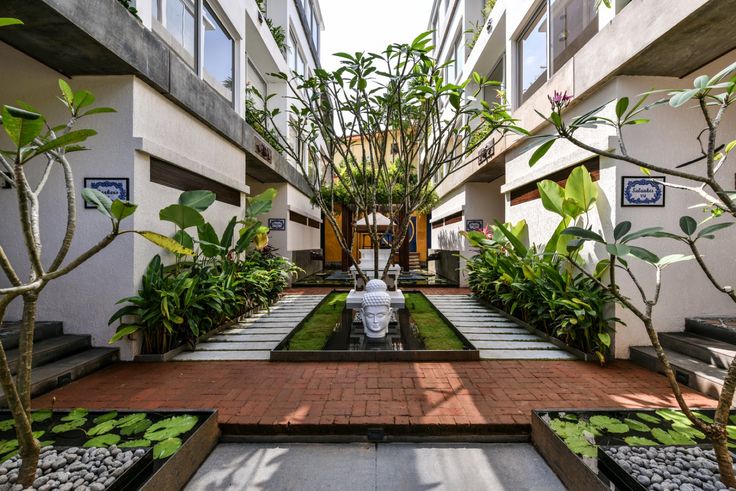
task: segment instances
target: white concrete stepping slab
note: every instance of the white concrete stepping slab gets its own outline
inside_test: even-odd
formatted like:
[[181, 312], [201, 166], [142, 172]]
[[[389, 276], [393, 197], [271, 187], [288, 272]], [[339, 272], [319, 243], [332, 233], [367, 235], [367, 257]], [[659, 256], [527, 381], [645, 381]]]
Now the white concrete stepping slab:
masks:
[[449, 318], [447, 319], [454, 324], [458, 329], [475, 327], [476, 328], [520, 328], [519, 324], [512, 322], [490, 321], [469, 322], [467, 321], [455, 321]]
[[577, 360], [577, 357], [563, 350], [533, 350], [479, 350], [480, 358], [486, 360], [500, 359], [509, 360]]
[[537, 341], [541, 338], [528, 332], [525, 334], [499, 334], [477, 333], [464, 333], [465, 337], [477, 345], [476, 341]]
[[254, 360], [270, 360], [270, 351], [195, 351], [193, 352], [184, 352], [176, 356], [173, 360], [180, 361], [231, 361]]
[[248, 326], [259, 325], [269, 325], [277, 324], [292, 325], [296, 325], [302, 320], [297, 318], [275, 318], [265, 317], [263, 318], [250, 320], [246, 320], [239, 324]]
[[479, 349], [514, 350], [560, 350], [559, 347], [551, 343], [540, 340], [542, 339], [537, 337], [538, 341], [476, 341], [472, 343]]
[[197, 345], [196, 350], [199, 351], [220, 351], [243, 350], [265, 350], [269, 351], [275, 348], [278, 344], [278, 342], [204, 342]]
[[466, 336], [469, 334], [531, 334], [527, 329], [515, 327], [463, 327], [462, 331]]
[[222, 332], [221, 335], [232, 335], [255, 334], [278, 334], [285, 335], [290, 333], [292, 329], [291, 328], [269, 327], [250, 327], [248, 328], [240, 328], [230, 329]]
[[236, 334], [232, 335], [227, 333], [211, 337], [206, 342], [216, 342], [220, 341], [231, 342], [258, 342], [273, 341], [280, 342], [285, 336], [281, 334]]

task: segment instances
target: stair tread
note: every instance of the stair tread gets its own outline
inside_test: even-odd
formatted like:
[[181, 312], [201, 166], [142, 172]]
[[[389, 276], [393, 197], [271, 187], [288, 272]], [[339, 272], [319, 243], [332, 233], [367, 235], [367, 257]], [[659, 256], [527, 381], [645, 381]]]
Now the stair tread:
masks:
[[[722, 386], [727, 370], [719, 368], [687, 355], [665, 348], [664, 350], [668, 357], [671, 365], [690, 372], [716, 383]], [[649, 346], [638, 346], [629, 348], [633, 351], [637, 351], [652, 357], [656, 358], [657, 356], [653, 347]]]
[[[89, 348], [90, 340], [90, 335], [83, 335], [65, 334], [63, 335], [57, 336], [39, 341], [33, 343], [33, 349], [34, 357], [38, 354], [58, 349], [61, 347], [73, 344], [86, 344]], [[16, 361], [20, 357], [20, 352], [18, 348], [7, 350], [6, 354], [9, 362]]]
[[47, 364], [37, 367], [32, 370], [32, 382], [36, 383], [48, 378], [54, 377], [70, 369], [87, 363], [92, 362], [118, 351], [118, 348], [90, 348], [90, 349], [68, 356]]
[[661, 333], [659, 338], [666, 337], [670, 337], [678, 340], [684, 342], [713, 351], [728, 355], [736, 356], [736, 345], [723, 341], [708, 337], [686, 332], [679, 332], [675, 333]]

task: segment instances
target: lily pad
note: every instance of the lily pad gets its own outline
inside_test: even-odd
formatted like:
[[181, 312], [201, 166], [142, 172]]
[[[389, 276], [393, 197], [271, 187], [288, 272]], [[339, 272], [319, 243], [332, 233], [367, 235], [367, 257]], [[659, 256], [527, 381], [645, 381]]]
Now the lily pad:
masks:
[[736, 426], [727, 425], [726, 428], [726, 430], [728, 438], [735, 439], [736, 439]]
[[120, 428], [120, 434], [124, 436], [129, 436], [144, 432], [152, 425], [152, 421], [149, 419], [143, 419], [133, 424]]
[[120, 428], [126, 427], [134, 424], [146, 418], [146, 413], [133, 413], [117, 420], [116, 426]]
[[122, 438], [118, 435], [109, 433], [107, 434], [101, 435], [91, 439], [84, 443], [83, 447], [108, 447], [117, 444]]
[[56, 425], [51, 429], [51, 433], [62, 433], [78, 429], [86, 423], [86, 419], [80, 419], [76, 420], [70, 421], [69, 422]]
[[692, 426], [692, 423], [683, 412], [677, 410], [669, 409], [660, 409], [655, 411], [659, 416], [674, 423], [680, 423], [688, 426]]
[[651, 414], [638, 412], [636, 415], [639, 419], [645, 422], [652, 423], [659, 423], [661, 420], [657, 417]]
[[679, 423], [673, 423], [672, 428], [678, 432], [688, 436], [688, 437], [692, 438], [705, 439], [706, 435], [702, 432], [695, 428], [691, 426], [686, 426]]
[[146, 447], [150, 447], [152, 443], [148, 440], [144, 439], [139, 439], [137, 440], [128, 441], [118, 445], [121, 448]]
[[196, 424], [198, 420], [198, 416], [188, 415], [176, 416], [162, 420], [150, 426], [146, 432], [143, 438], [154, 441], [161, 441], [178, 436], [191, 430]]
[[628, 425], [630, 429], [635, 430], [633, 431], [648, 432], [652, 429], [646, 424], [640, 421], [630, 418], [625, 418], [624, 422]]
[[31, 416], [32, 422], [42, 422], [47, 420], [51, 418], [52, 414], [52, 411], [47, 409], [43, 409], [45, 410], [40, 410], [32, 412]]
[[95, 436], [105, 434], [110, 432], [115, 426], [115, 422], [112, 420], [108, 420], [100, 423], [88, 430], [87, 434], [90, 436]]
[[630, 436], [623, 439], [627, 445], [634, 446], [651, 446], [658, 445], [658, 443], [646, 438], [635, 436]]
[[0, 421], [0, 431], [7, 431], [11, 429], [15, 426], [15, 423], [13, 419], [8, 419]]
[[697, 412], [693, 411], [693, 414], [699, 419], [708, 424], [713, 424], [714, 420], [710, 417], [704, 414]]
[[696, 442], [686, 435], [675, 430], [666, 431], [660, 428], [654, 428], [651, 433], [654, 438], [664, 445], [695, 445]]
[[180, 448], [182, 444], [181, 439], [174, 437], [162, 441], [156, 444], [153, 448], [153, 453], [154, 459], [163, 459], [168, 457], [172, 455], [177, 452]]
[[602, 415], [596, 415], [589, 419], [590, 423], [597, 428], [602, 429], [610, 433], [619, 434], [627, 433], [629, 431], [629, 427], [618, 419]]
[[61, 418], [62, 421], [76, 421], [82, 419], [86, 419], [89, 410], [82, 408], [75, 408], [67, 415]]
[[597, 447], [586, 439], [582, 437], [578, 438], [572, 438], [565, 441], [566, 444], [571, 451], [575, 453], [584, 457], [594, 458], [597, 457]]
[[19, 450], [15, 449], [5, 454], [0, 457], [0, 463], [4, 462], [8, 460], [17, 455], [18, 451]]
[[117, 417], [118, 413], [117, 411], [111, 411], [95, 418], [93, 421], [96, 424], [100, 424], [109, 421], [113, 420]]
[[11, 440], [6, 440], [0, 441], [0, 454], [4, 454], [18, 448], [19, 447], [19, 443], [17, 439], [13, 439]]

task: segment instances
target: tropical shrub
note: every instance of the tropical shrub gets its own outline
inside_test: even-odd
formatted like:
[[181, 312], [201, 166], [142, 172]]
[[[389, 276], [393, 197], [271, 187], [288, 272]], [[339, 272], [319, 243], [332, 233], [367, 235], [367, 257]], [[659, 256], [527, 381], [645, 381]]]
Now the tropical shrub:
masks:
[[[151, 260], [143, 276], [141, 287], [136, 296], [124, 298], [119, 303], [126, 303], [110, 319], [109, 324], [120, 323], [110, 342], [115, 342], [128, 335], [140, 333], [142, 340], [142, 352], [148, 354], [163, 353], [184, 344], [194, 345], [202, 334], [240, 317], [249, 311], [266, 307], [276, 300], [298, 269], [292, 263], [268, 250], [267, 229], [255, 217], [270, 210], [275, 191], [271, 189], [248, 200], [244, 219], [239, 221], [234, 216], [220, 237], [200, 213], [208, 208], [214, 201], [214, 194], [208, 191], [193, 191], [182, 193], [178, 203], [160, 210], [160, 219], [175, 223], [176, 231], [173, 238], [192, 253], [178, 254], [174, 264], [166, 267], [158, 254]], [[241, 224], [238, 241], [234, 241], [236, 224]], [[197, 227], [197, 240], [187, 231]]]

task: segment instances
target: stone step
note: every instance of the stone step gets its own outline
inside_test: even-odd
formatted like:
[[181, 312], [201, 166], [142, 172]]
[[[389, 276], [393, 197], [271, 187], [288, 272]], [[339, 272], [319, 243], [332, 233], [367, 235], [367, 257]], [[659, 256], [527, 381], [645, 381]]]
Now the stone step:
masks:
[[[277, 324], [292, 325], [296, 326], [301, 320], [296, 318], [278, 319], [270, 318], [266, 317], [266, 318], [255, 319], [251, 320], [246, 320], [238, 323], [238, 325], [248, 326], [261, 325], [272, 325]], [[305, 315], [299, 316], [304, 317]]]
[[[92, 348], [54, 361], [33, 369], [31, 374], [32, 382], [31, 392], [33, 397], [40, 395], [67, 384], [98, 370], [103, 367], [119, 360], [119, 348]], [[0, 394], [0, 405], [5, 406], [5, 396]]]
[[711, 365], [721, 368], [727, 369], [736, 356], [736, 345], [715, 339], [683, 332], [679, 333], [662, 333], [658, 335], [662, 346], [700, 360]]
[[[52, 338], [44, 339], [34, 344], [33, 348], [32, 365], [34, 368], [63, 358], [90, 348], [91, 344], [91, 337], [88, 335], [61, 335]], [[17, 367], [20, 354], [17, 348], [7, 352], [8, 363], [13, 374], [17, 373]]]
[[734, 321], [733, 317], [724, 316], [722, 317], [711, 316], [707, 317], [686, 318], [685, 323], [685, 331], [688, 333], [718, 340], [727, 343], [736, 345], [736, 328], [733, 327]]
[[511, 333], [501, 334], [479, 333], [463, 333], [467, 339], [477, 345], [476, 341], [538, 341], [541, 339], [537, 336], [528, 332], [524, 333]]
[[290, 333], [294, 329], [290, 328], [270, 327], [249, 327], [245, 328], [238, 328], [226, 330], [221, 333], [223, 335], [256, 334], [281, 334], [282, 337]]
[[519, 335], [527, 334], [531, 334], [527, 329], [516, 327], [465, 327], [459, 328], [458, 329], [466, 336], [474, 334], [521, 334]]
[[281, 334], [233, 334], [226, 333], [211, 337], [204, 342], [208, 343], [221, 341], [226, 342], [254, 342], [273, 341], [280, 342], [285, 336]]
[[480, 358], [484, 360], [572, 360], [576, 360], [577, 357], [563, 350], [536, 350], [532, 349], [522, 350], [502, 350], [479, 350]]
[[501, 328], [506, 327], [515, 328], [513, 327], [520, 328], [519, 324], [509, 321], [498, 321], [480, 320], [475, 322], [471, 322], [467, 320], [458, 321], [448, 318], [448, 319], [453, 325], [459, 329], [467, 327], [496, 328]]
[[[665, 348], [665, 352], [679, 382], [712, 397], [717, 398], [722, 388], [726, 370], [719, 368], [687, 355]], [[663, 373], [663, 368], [658, 359], [654, 348], [649, 346], [630, 347], [630, 360], [651, 370]]]
[[[3, 348], [6, 352], [13, 349], [17, 348], [19, 343], [19, 331], [20, 327], [18, 322], [5, 322], [0, 329], [0, 338]], [[62, 335], [63, 331], [61, 322], [47, 321], [40, 321], [36, 323], [34, 331], [34, 342]]]
[[480, 350], [536, 350], [560, 350], [559, 347], [551, 343], [544, 341], [540, 338], [537, 337], [538, 341], [473, 341], [472, 344]]
[[261, 342], [206, 342], [198, 344], [195, 349], [197, 351], [230, 351], [237, 350], [252, 351], [254, 350], [269, 351], [275, 348], [279, 343], [275, 341], [263, 341]]
[[201, 351], [185, 352], [181, 353], [173, 359], [177, 361], [230, 361], [253, 360], [270, 360], [270, 351], [224, 351]]

